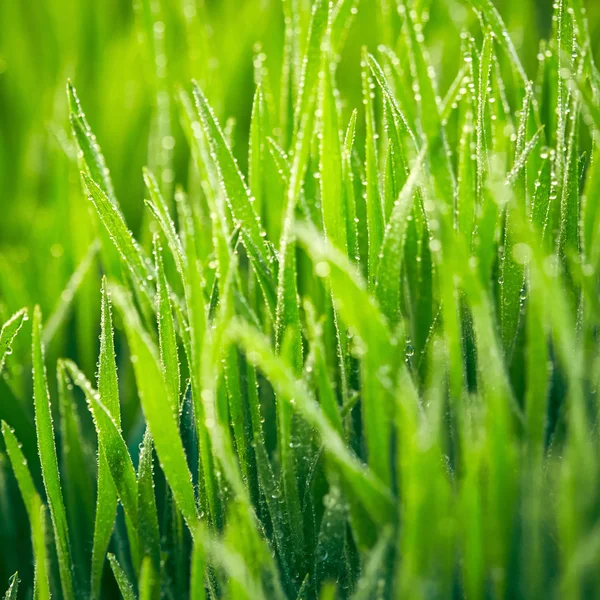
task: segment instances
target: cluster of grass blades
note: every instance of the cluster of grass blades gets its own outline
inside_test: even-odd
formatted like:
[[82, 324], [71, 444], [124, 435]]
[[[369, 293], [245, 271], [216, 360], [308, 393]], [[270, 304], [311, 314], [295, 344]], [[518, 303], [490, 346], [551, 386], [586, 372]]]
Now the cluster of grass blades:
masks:
[[[255, 61], [255, 88], [248, 139], [247, 174], [238, 164], [231, 124], [218, 121], [205, 89], [196, 83], [173, 92], [165, 83], [161, 23], [151, 2], [140, 7], [156, 69], [158, 148], [144, 173], [146, 214], [137, 239], [128, 226], [103, 155], [72, 84], [66, 86], [73, 142], [88, 212], [80, 213], [96, 237], [45, 324], [39, 307], [18, 311], [0, 332], [1, 403], [0, 500], [2, 562], [18, 565], [4, 598], [245, 599], [594, 598], [600, 594], [600, 476], [599, 401], [600, 148], [600, 74], [595, 65], [589, 24], [582, 0], [556, 0], [550, 38], [540, 44], [536, 74], [530, 79], [493, 0], [469, 0], [477, 19], [463, 32], [451, 84], [441, 93], [426, 26], [436, 2], [381, 2], [392, 13], [386, 44], [362, 53], [357, 81], [363, 106], [347, 107], [338, 93], [339, 66], [350, 27], [360, 26], [362, 0], [284, 2], [285, 43], [279, 86], [261, 54]], [[101, 271], [100, 341], [95, 374], [86, 359], [59, 359], [50, 372], [44, 349], [64, 325], [92, 265]], [[169, 118], [176, 111], [189, 153], [190, 177], [173, 181]], [[31, 363], [17, 349], [29, 327], [31, 323]]]

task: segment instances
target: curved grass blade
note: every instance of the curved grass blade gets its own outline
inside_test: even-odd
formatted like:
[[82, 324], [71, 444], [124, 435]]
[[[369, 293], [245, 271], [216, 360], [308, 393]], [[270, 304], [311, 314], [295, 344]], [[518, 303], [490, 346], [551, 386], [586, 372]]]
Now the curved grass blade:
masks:
[[333, 9], [331, 29], [330, 35], [331, 39], [331, 45], [336, 61], [340, 60], [348, 34], [355, 16], [358, 12], [358, 7], [360, 0], [339, 0]]
[[361, 371], [363, 398], [363, 415], [368, 454], [369, 465], [385, 485], [391, 482], [391, 469], [389, 439], [391, 432], [391, 412], [393, 404], [390, 395], [391, 386], [383, 385], [381, 381], [387, 371], [395, 374], [397, 365], [393, 364], [398, 352], [390, 335], [388, 323], [366, 289], [364, 283], [347, 258], [326, 244], [319, 235], [305, 227], [297, 227], [296, 232], [302, 244], [313, 261], [317, 275], [329, 278], [336, 309], [347, 326], [355, 331], [354, 346], [363, 358]]
[[181, 439], [179, 435], [177, 420], [168, 404], [164, 400], [168, 394], [162, 375], [154, 344], [142, 327], [137, 313], [126, 293], [120, 288], [115, 288], [113, 294], [124, 317], [128, 342], [131, 349], [140, 398], [146, 419], [151, 432], [159, 459], [178, 506], [191, 531], [196, 529], [197, 513], [193, 487]]
[[45, 508], [35, 486], [25, 458], [22, 452], [18, 441], [14, 433], [6, 423], [2, 421], [1, 428], [6, 448], [30, 522], [35, 569], [35, 586], [38, 600], [50, 600], [51, 595], [49, 581], [49, 561], [46, 544], [45, 533]]
[[424, 147], [416, 160], [409, 177], [394, 204], [391, 215], [386, 227], [376, 275], [376, 288], [377, 296], [382, 311], [391, 323], [397, 323], [400, 310], [400, 276], [404, 245], [408, 220], [413, 204], [413, 197], [422, 175], [423, 162], [425, 157], [426, 147]]
[[150, 283], [153, 279], [154, 274], [150, 264], [131, 232], [127, 227], [119, 210], [110, 200], [100, 186], [87, 173], [81, 173], [91, 201], [95, 208], [111, 239], [119, 252], [122, 259], [132, 274], [134, 279], [149, 300], [153, 298], [153, 291]]
[[68, 80], [67, 85], [67, 94], [69, 106], [71, 126], [80, 151], [82, 155], [82, 162], [89, 176], [95, 181], [99, 182], [102, 190], [113, 205], [118, 206], [109, 170], [95, 136], [92, 132], [82, 108], [74, 86]]
[[51, 515], [59, 567], [62, 592], [66, 600], [74, 599], [72, 565], [67, 518], [63, 498], [55, 443], [54, 432], [44, 358], [44, 351], [41, 339], [42, 335], [41, 312], [37, 305], [33, 313], [32, 352], [34, 400], [35, 412], [35, 419], [39, 453], [43, 479]]
[[[122, 436], [120, 428], [109, 409], [103, 404], [100, 394], [95, 390], [85, 376], [72, 361], [65, 361], [65, 365], [74, 382], [84, 393], [97, 430], [99, 444], [102, 449], [121, 502], [132, 527], [130, 542], [137, 547], [137, 517], [138, 513], [137, 498], [137, 481], [134, 467], [126, 444]], [[134, 557], [134, 562], [138, 564], [136, 552], [132, 550]]]
[[[92, 555], [91, 578], [91, 592], [92, 598], [100, 598], [101, 583], [105, 557], [112, 533], [116, 515], [118, 493], [110, 469], [105, 450], [102, 445], [98, 443], [98, 456], [97, 465], [98, 479]], [[112, 311], [106, 278], [102, 279], [100, 352], [98, 363], [98, 376], [97, 381], [100, 398], [117, 425], [120, 425], [120, 409], [117, 372], [115, 360], [114, 339], [112, 320]]]
[[185, 263], [186, 259], [184, 250], [169, 211], [153, 173], [149, 169], [144, 168], [143, 173], [146, 186], [150, 194], [150, 201], [145, 202], [159, 223], [164, 233], [172, 256], [180, 274], [183, 278], [185, 271]]
[[207, 100], [197, 85], [194, 85], [194, 95], [199, 115], [203, 125], [206, 135], [210, 142], [213, 156], [219, 170], [221, 182], [228, 201], [229, 207], [235, 221], [241, 228], [241, 235], [249, 257], [255, 270], [268, 305], [274, 310], [275, 306], [275, 291], [273, 274], [277, 269], [277, 260], [271, 248], [265, 241], [265, 234], [258, 216], [253, 208], [253, 200], [240, 172], [232, 153], [225, 139], [222, 131]]
[[12, 353], [11, 345], [23, 324], [28, 318], [27, 313], [27, 309], [23, 308], [13, 315], [9, 320], [5, 322], [0, 331], [0, 372], [1, 374], [7, 354], [8, 356]]

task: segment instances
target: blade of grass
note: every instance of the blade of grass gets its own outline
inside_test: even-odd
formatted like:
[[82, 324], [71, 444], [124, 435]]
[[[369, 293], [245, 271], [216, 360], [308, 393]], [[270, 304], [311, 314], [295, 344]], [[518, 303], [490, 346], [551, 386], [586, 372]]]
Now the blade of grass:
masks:
[[111, 568], [121, 594], [124, 600], [137, 600], [132, 586], [126, 574], [118, 562], [114, 554], [108, 553], [108, 557]]
[[45, 508], [35, 486], [25, 458], [20, 448], [19, 443], [14, 433], [4, 421], [1, 423], [2, 433], [8, 454], [30, 522], [34, 560], [36, 597], [40, 600], [50, 600], [49, 568], [50, 568], [45, 536]]
[[27, 309], [23, 308], [12, 316], [9, 320], [4, 323], [0, 332], [0, 372], [1, 374], [7, 354], [8, 356], [12, 353], [11, 345], [23, 324], [28, 318], [27, 313]]
[[42, 318], [40, 308], [36, 306], [33, 313], [32, 338], [33, 388], [34, 392], [35, 418], [38, 446], [44, 484], [48, 501], [53, 528], [59, 567], [62, 592], [66, 600], [74, 599], [72, 565], [68, 526], [56, 453], [53, 422], [45, 367], [44, 350], [42, 343]]
[[20, 580], [18, 576], [18, 572], [15, 572], [10, 578], [8, 588], [4, 596], [4, 600], [17, 600], [18, 589]]
[[168, 395], [160, 368], [156, 350], [154, 344], [142, 327], [137, 313], [126, 293], [120, 288], [114, 288], [113, 295], [123, 315], [125, 321], [127, 337], [131, 350], [141, 403], [166, 478], [172, 490], [178, 506], [191, 531], [195, 530], [197, 515], [193, 486], [178, 428], [177, 420], [168, 404], [163, 401]]

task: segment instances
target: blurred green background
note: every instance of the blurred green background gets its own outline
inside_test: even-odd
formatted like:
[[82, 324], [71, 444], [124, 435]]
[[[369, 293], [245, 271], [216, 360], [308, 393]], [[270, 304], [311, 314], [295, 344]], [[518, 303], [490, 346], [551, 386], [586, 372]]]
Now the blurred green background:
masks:
[[[168, 153], [172, 144], [172, 172], [166, 176], [187, 185], [188, 152], [179, 128], [175, 93], [176, 85], [188, 86], [193, 77], [203, 85], [220, 118], [234, 117], [236, 150], [243, 168], [253, 89], [253, 58], [261, 42], [276, 94], [284, 37], [282, 0], [155, 0], [136, 7], [135, 0], [37, 0], [2, 0], [0, 10], [0, 318], [26, 304], [40, 303], [47, 315], [54, 309], [73, 271], [85, 255], [93, 237], [87, 216], [87, 204], [82, 196], [70, 138], [65, 91], [67, 77], [75, 84], [89, 121], [107, 160], [121, 205], [131, 228], [138, 234], [143, 214], [142, 166], [157, 160], [152, 148], [160, 89], [169, 94], [170, 121], [166, 126]], [[339, 77], [340, 90], [348, 107], [360, 106], [358, 63], [361, 43], [374, 47], [385, 40], [397, 25], [393, 16], [395, 0], [360, 0], [358, 19], [354, 21]], [[418, 4], [430, 7], [426, 38], [440, 72], [442, 84], [447, 86], [457, 71], [461, 30], [469, 27], [475, 17], [459, 0], [425, 0]], [[551, 15], [551, 0], [498, 0], [498, 4], [525, 62], [533, 75], [539, 38], [548, 35]], [[600, 33], [600, 19], [591, 14], [592, 39]], [[147, 28], [148, 9], [164, 27]], [[587, 10], [600, 16], [600, 2], [590, 1]], [[92, 318], [80, 313], [79, 319]]]
[[[246, 168], [247, 141], [256, 64], [268, 69], [274, 94], [278, 95], [284, 40], [283, 0], [43, 0], [3, 0], [0, 4], [0, 322], [24, 305], [40, 304], [46, 317], [60, 325], [46, 332], [50, 358], [73, 355], [89, 374], [93, 372], [98, 344], [99, 270], [95, 262], [86, 270], [71, 307], [68, 282], [87, 255], [95, 236], [88, 203], [82, 193], [75, 152], [69, 128], [65, 84], [71, 78], [109, 166], [117, 195], [129, 226], [140, 239], [145, 240], [142, 166], [149, 165], [160, 175], [164, 192], [171, 194], [175, 184], [190, 187], [189, 151], [179, 124], [178, 87], [189, 88], [192, 77], [199, 81], [224, 124], [227, 120], [242, 169]], [[396, 0], [361, 0], [339, 71], [338, 82], [346, 113], [361, 105], [359, 65], [361, 45], [374, 49], [397, 38]], [[425, 38], [438, 71], [443, 94], [460, 66], [460, 32], [477, 30], [476, 15], [460, 0], [414, 0], [420, 12], [426, 12]], [[497, 0], [499, 6], [529, 74], [534, 77], [540, 39], [551, 33], [551, 0]], [[593, 39], [600, 33], [600, 2], [587, 0]], [[22, 363], [27, 364], [28, 336], [22, 336], [15, 349]], [[309, 6], [311, 0], [293, 0]]]

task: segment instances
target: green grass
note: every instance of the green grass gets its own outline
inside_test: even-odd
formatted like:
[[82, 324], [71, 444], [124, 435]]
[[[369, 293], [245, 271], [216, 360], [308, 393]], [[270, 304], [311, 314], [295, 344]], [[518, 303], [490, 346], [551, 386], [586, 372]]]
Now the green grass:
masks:
[[271, 599], [594, 598], [600, 596], [600, 375], [600, 165], [600, 73], [597, 68], [600, 5], [582, 0], [558, 0], [554, 5], [530, 0], [253, 0], [69, 3], [41, 0], [35, 11], [10, 1], [0, 4], [0, 319], [0, 576], [8, 598]]

